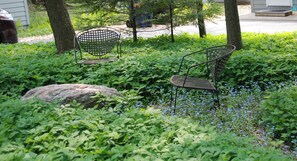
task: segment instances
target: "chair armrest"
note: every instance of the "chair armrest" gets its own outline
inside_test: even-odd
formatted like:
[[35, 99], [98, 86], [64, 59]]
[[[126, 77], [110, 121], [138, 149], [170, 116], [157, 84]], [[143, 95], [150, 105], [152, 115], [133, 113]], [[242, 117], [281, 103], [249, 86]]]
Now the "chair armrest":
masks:
[[193, 65], [189, 67], [185, 76], [185, 77], [184, 81], [183, 86], [185, 85], [187, 79], [191, 69], [194, 68], [204, 65], [205, 65], [211, 62], [217, 61], [217, 59], [213, 59], [213, 60], [208, 61], [196, 64]]
[[208, 61], [209, 62], [204, 62], [193, 65], [189, 67], [185, 76], [184, 82], [183, 83], [183, 87], [185, 84], [191, 69], [194, 68], [198, 67], [199, 66], [204, 65], [210, 62]]
[[[188, 68], [188, 71], [193, 68], [206, 64], [212, 61], [206, 61], [208, 62], [204, 62], [192, 65]], [[187, 71], [187, 73], [188, 73], [188, 72]]]
[[183, 64], [184, 60], [186, 57], [194, 54], [201, 53], [202, 51], [206, 51], [204, 50], [201, 50], [187, 54], [182, 57], [181, 62], [179, 66], [178, 72], [176, 73], [180, 73], [181, 68]]

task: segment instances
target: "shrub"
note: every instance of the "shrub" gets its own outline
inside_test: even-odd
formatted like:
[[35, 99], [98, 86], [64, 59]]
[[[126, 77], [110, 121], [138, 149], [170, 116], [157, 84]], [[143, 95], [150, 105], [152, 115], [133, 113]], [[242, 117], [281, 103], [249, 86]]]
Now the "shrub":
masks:
[[264, 86], [270, 82], [283, 82], [287, 80], [291, 80], [297, 72], [297, 66], [295, 65], [297, 62], [297, 55], [292, 53], [288, 53], [284, 54], [283, 52], [272, 51], [268, 54], [263, 52], [256, 52], [251, 50], [242, 50], [235, 53], [233, 55], [228, 63], [227, 68], [224, 72], [224, 76], [223, 77], [225, 81], [236, 86], [237, 85], [252, 85], [254, 81], [259, 83], [259, 85]]
[[154, 52], [149, 55], [143, 54], [139, 54], [136, 56], [129, 56], [111, 64], [103, 64], [97, 67], [93, 71], [86, 74], [86, 79], [82, 80], [83, 83], [90, 84], [104, 84], [111, 87], [114, 87], [120, 90], [134, 90], [138, 92], [142, 96], [151, 101], [156, 99], [162, 93], [162, 89], [165, 89], [169, 87], [169, 81], [167, 80], [175, 70], [177, 67], [173, 63], [176, 59], [176, 57], [167, 57], [167, 54], [162, 55], [158, 52]]
[[253, 82], [258, 82], [262, 87], [271, 82], [282, 82], [288, 80], [292, 80], [292, 77], [296, 77], [297, 69], [297, 53], [296, 55], [297, 46], [295, 45], [296, 41], [297, 32], [282, 32], [284, 33], [266, 34], [243, 33], [243, 37], [244, 47], [243, 49], [234, 53], [229, 61], [223, 77], [226, 78], [225, 81], [234, 85], [251, 85], [252, 87]]
[[82, 109], [78, 106], [73, 105], [69, 105], [58, 108], [56, 105], [39, 102], [24, 102], [11, 100], [0, 104], [0, 117], [1, 121], [0, 128], [0, 160], [63, 160], [161, 160], [261, 160], [265, 161], [292, 160], [287, 156], [282, 155], [281, 151], [270, 148], [265, 148], [252, 145], [252, 139], [237, 137], [227, 133], [217, 133], [213, 128], [208, 126], [202, 127], [189, 120], [176, 117], [168, 117], [161, 115], [159, 111], [151, 108], [146, 109], [128, 109], [119, 115], [111, 110]]
[[55, 55], [55, 49], [52, 43], [46, 45], [41, 43], [32, 45], [24, 44], [12, 44], [8, 45], [0, 44], [0, 53], [0, 94], [9, 96], [18, 97], [26, 92], [31, 89], [36, 87], [51, 84], [56, 84], [76, 82], [82, 79], [83, 75], [83, 69], [73, 63], [73, 56], [69, 57], [67, 52], [63, 55]]
[[296, 111], [297, 103], [297, 86], [289, 86], [291, 87], [284, 88], [271, 93], [269, 95], [266, 99], [262, 101], [260, 106], [263, 114], [262, 116], [263, 122], [267, 126], [269, 130], [268, 131], [273, 133], [274, 134], [274, 138], [282, 140], [286, 143], [292, 147], [297, 145], [297, 109]]
[[[178, 68], [179, 62], [183, 55], [200, 49], [225, 43], [226, 35], [212, 36], [210, 35], [202, 39], [197, 35], [184, 34], [175, 37], [176, 42], [174, 44], [170, 42], [170, 36], [162, 36], [146, 39], [139, 39], [139, 43], [133, 43], [131, 39], [123, 41], [122, 46], [124, 51], [123, 55], [119, 60], [112, 63], [100, 64], [93, 66], [85, 66], [81, 67], [75, 64], [73, 55], [66, 53], [62, 55], [55, 55], [55, 48], [53, 43], [45, 44], [36, 44], [30, 45], [26, 44], [0, 45], [0, 82], [0, 101], [7, 99], [2, 95], [17, 97], [34, 87], [57, 83], [84, 83], [102, 85], [106, 85], [120, 90], [135, 90], [148, 102], [154, 101], [161, 96], [169, 90], [171, 86], [168, 79], [174, 74]], [[292, 48], [297, 50], [295, 46], [290, 47], [280, 42], [271, 40], [274, 36], [286, 42], [291, 43], [295, 38], [291, 34], [277, 34], [269, 36], [262, 34], [256, 35], [250, 34], [245, 38], [247, 42], [246, 48], [239, 51], [234, 52], [222, 76], [222, 83], [228, 86], [248, 85], [252, 86], [252, 82], [258, 82], [260, 86], [264, 86], [270, 82], [282, 82], [293, 78], [297, 72], [297, 55], [292, 52]], [[259, 40], [265, 48], [258, 48], [257, 43], [253, 44], [251, 43], [254, 39]], [[196, 61], [201, 61], [202, 56], [198, 55]], [[270, 53], [265, 49], [269, 47]], [[203, 70], [196, 73], [203, 73]], [[274, 45], [279, 47], [271, 47]]]
[[75, 29], [78, 30], [86, 28], [91, 28], [101, 26], [107, 26], [123, 24], [127, 19], [128, 21], [128, 17], [126, 14], [122, 14], [116, 13], [118, 14], [112, 13], [108, 13], [101, 11], [94, 13], [86, 13], [86, 11], [81, 11], [82, 13], [80, 14], [76, 11], [74, 11], [70, 10], [70, 14], [72, 18], [72, 22]]

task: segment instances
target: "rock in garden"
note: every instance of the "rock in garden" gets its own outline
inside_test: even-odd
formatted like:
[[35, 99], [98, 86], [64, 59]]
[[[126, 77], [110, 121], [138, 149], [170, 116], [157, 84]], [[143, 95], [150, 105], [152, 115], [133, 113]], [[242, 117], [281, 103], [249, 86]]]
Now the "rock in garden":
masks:
[[98, 99], [92, 97], [94, 96], [98, 93], [102, 94], [104, 96], [108, 96], [119, 95], [118, 91], [116, 89], [107, 87], [105, 86], [89, 85], [85, 84], [52, 84], [54, 85], [49, 85], [41, 87], [39, 87], [29, 90], [22, 98], [22, 100], [26, 100], [28, 99], [35, 98], [50, 102], [58, 102], [62, 104], [66, 104], [71, 102], [75, 100], [80, 103], [86, 107], [94, 107], [94, 105], [98, 104]]

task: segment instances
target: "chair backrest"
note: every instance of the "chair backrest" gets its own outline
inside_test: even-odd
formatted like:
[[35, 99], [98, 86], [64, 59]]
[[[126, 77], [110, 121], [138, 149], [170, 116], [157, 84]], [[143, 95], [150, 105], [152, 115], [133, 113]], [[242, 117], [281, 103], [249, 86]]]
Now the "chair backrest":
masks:
[[236, 48], [234, 45], [221, 45], [223, 46], [218, 46], [206, 49], [206, 53], [207, 61], [208, 62], [207, 67], [209, 71], [213, 82], [216, 84], [220, 75], [222, 71], [225, 67], [225, 65], [230, 57], [232, 53]]
[[96, 29], [92, 29], [84, 31], [81, 32], [76, 35], [75, 39], [77, 44], [74, 45], [79, 45], [79, 49], [89, 53], [90, 54], [96, 56], [101, 56], [111, 52], [112, 49], [119, 44], [120, 38], [120, 33], [115, 30], [108, 28], [100, 28]]

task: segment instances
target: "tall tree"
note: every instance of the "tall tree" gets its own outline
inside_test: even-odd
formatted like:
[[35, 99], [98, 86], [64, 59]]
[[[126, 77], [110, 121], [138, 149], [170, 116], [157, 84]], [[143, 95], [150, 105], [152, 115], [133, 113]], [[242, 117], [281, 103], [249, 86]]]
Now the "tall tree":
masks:
[[45, 0], [45, 4], [47, 12], [53, 32], [54, 35], [57, 52], [60, 53], [67, 51], [68, 51], [74, 48], [74, 41], [73, 41], [75, 34], [67, 9], [66, 4], [64, 0]]
[[225, 13], [226, 24], [227, 36], [227, 42], [236, 46], [236, 49], [239, 50], [242, 48], [242, 41], [241, 30], [240, 26], [238, 10], [237, 5], [237, 0], [226, 0], [224, 1]]
[[133, 8], [137, 6], [134, 6], [134, 0], [130, 0], [131, 12], [130, 10], [131, 14], [130, 17], [131, 15], [131, 20], [133, 31], [133, 41], [136, 42], [138, 41], [137, 35], [136, 22], [135, 8]]
[[198, 24], [199, 32], [199, 36], [202, 38], [206, 36], [206, 31], [204, 19], [203, 8], [203, 4], [202, 0], [199, 0], [199, 2], [197, 4]]

